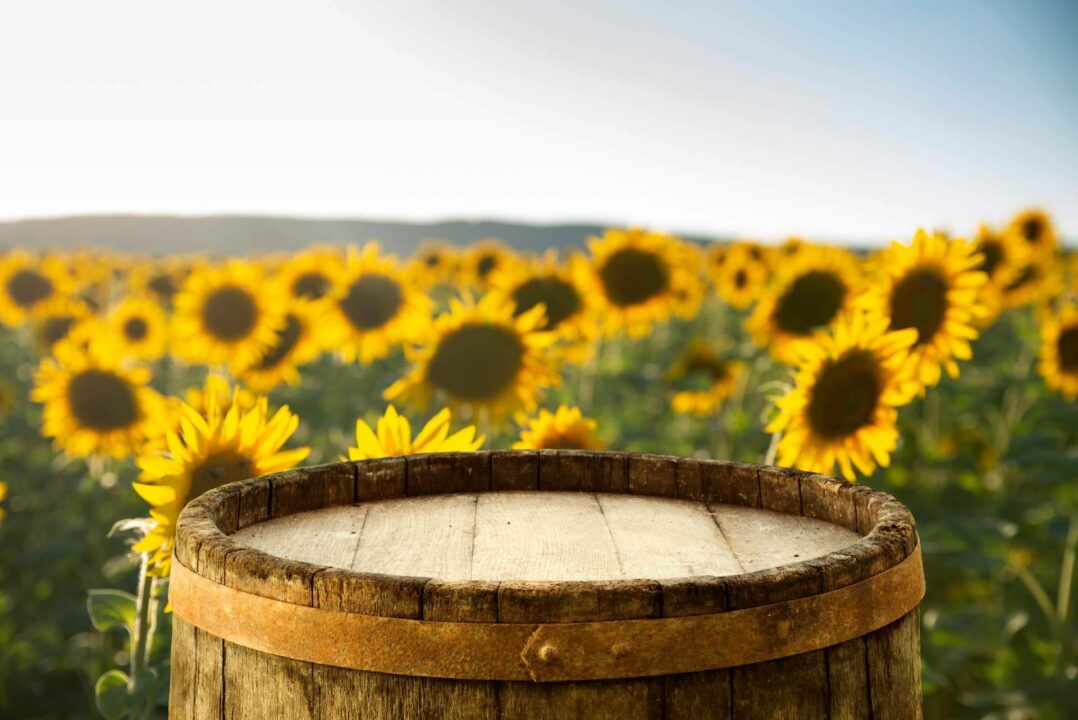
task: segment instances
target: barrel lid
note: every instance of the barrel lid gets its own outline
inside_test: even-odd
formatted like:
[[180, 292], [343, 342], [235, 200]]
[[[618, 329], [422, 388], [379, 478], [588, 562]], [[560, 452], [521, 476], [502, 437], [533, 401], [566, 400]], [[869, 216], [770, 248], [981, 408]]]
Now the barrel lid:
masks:
[[237, 531], [234, 541], [277, 557], [360, 572], [425, 577], [455, 581], [598, 581], [736, 575], [824, 556], [856, 542], [861, 537], [855, 531], [824, 520], [751, 507], [658, 497], [606, 493], [517, 491], [513, 492], [462, 493], [375, 501], [323, 508], [268, 520]]

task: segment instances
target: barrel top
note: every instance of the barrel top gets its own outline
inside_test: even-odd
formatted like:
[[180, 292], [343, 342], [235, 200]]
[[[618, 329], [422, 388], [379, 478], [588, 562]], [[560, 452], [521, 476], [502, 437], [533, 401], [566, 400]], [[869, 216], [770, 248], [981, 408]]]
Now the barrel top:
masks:
[[913, 555], [918, 542], [911, 513], [887, 494], [812, 473], [741, 463], [633, 453], [577, 451], [493, 451], [405, 456], [304, 468], [219, 487], [191, 501], [181, 514], [176, 527], [174, 565], [234, 590], [284, 602], [387, 617], [493, 622], [587, 622], [639, 617], [672, 617], [731, 611], [828, 593], [883, 574]]
[[595, 581], [737, 575], [823, 556], [857, 542], [858, 533], [827, 521], [758, 508], [649, 496], [583, 492], [488, 492], [404, 498], [328, 507], [273, 519], [241, 529], [232, 538], [239, 543], [280, 558], [353, 571], [449, 580], [516, 581]]

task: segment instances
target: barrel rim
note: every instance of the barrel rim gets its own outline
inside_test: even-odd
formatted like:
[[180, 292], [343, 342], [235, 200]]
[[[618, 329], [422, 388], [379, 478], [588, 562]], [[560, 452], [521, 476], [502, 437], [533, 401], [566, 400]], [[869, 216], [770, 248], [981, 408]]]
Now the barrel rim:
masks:
[[[234, 483], [210, 491], [188, 504], [177, 519], [174, 558], [196, 574], [206, 563], [218, 569], [217, 581], [229, 587], [295, 604], [317, 605], [321, 593], [347, 587], [363, 593], [398, 597], [402, 602], [340, 608], [360, 614], [425, 618], [424, 602], [448, 597], [454, 602], [493, 604], [498, 622], [594, 621], [716, 613], [795, 599], [841, 588], [881, 573], [906, 559], [918, 544], [913, 514], [889, 494], [815, 473], [737, 462], [640, 453], [558, 450], [423, 454], [312, 466]], [[252, 548], [231, 539], [236, 530], [267, 520], [322, 507], [398, 497], [502, 490], [615, 492], [744, 505], [826, 520], [856, 531], [862, 539], [827, 555], [781, 566], [730, 576], [699, 576], [658, 580], [534, 581], [471, 581], [366, 573], [285, 559]], [[567, 609], [582, 593], [595, 596], [593, 609]], [[430, 481], [445, 471], [455, 473], [449, 483]], [[520, 471], [514, 477], [500, 475], [507, 470]], [[518, 616], [503, 611], [512, 606]], [[429, 492], [438, 483], [442, 492]]]

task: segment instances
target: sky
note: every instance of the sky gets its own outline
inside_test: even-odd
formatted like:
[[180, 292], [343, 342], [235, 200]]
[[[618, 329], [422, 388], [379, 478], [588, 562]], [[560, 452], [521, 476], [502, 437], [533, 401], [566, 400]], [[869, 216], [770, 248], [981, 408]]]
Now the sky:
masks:
[[0, 219], [105, 213], [246, 214], [415, 220], [468, 219], [635, 224], [708, 235], [865, 241], [908, 237], [918, 225], [969, 233], [979, 220], [999, 222], [1029, 203], [1048, 208], [1065, 236], [1078, 237], [1078, 3], [1071, 1], [740, 2], [668, 0], [512, 0], [274, 1], [38, 0], [0, 5]]

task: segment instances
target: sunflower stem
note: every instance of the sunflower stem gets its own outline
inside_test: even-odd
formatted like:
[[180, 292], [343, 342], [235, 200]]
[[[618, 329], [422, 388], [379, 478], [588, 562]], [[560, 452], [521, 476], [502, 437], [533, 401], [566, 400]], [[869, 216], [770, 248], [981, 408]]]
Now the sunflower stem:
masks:
[[764, 465], [774, 465], [776, 458], [780, 441], [783, 435], [782, 431], [777, 431], [771, 435], [771, 438], [769, 446], [763, 462]]
[[132, 694], [137, 696], [142, 689], [143, 671], [147, 663], [150, 636], [152, 631], [150, 613], [152, 602], [153, 579], [148, 575], [148, 565], [149, 557], [148, 553], [142, 553], [141, 560], [137, 598], [135, 625], [133, 635], [131, 656], [130, 661]]

